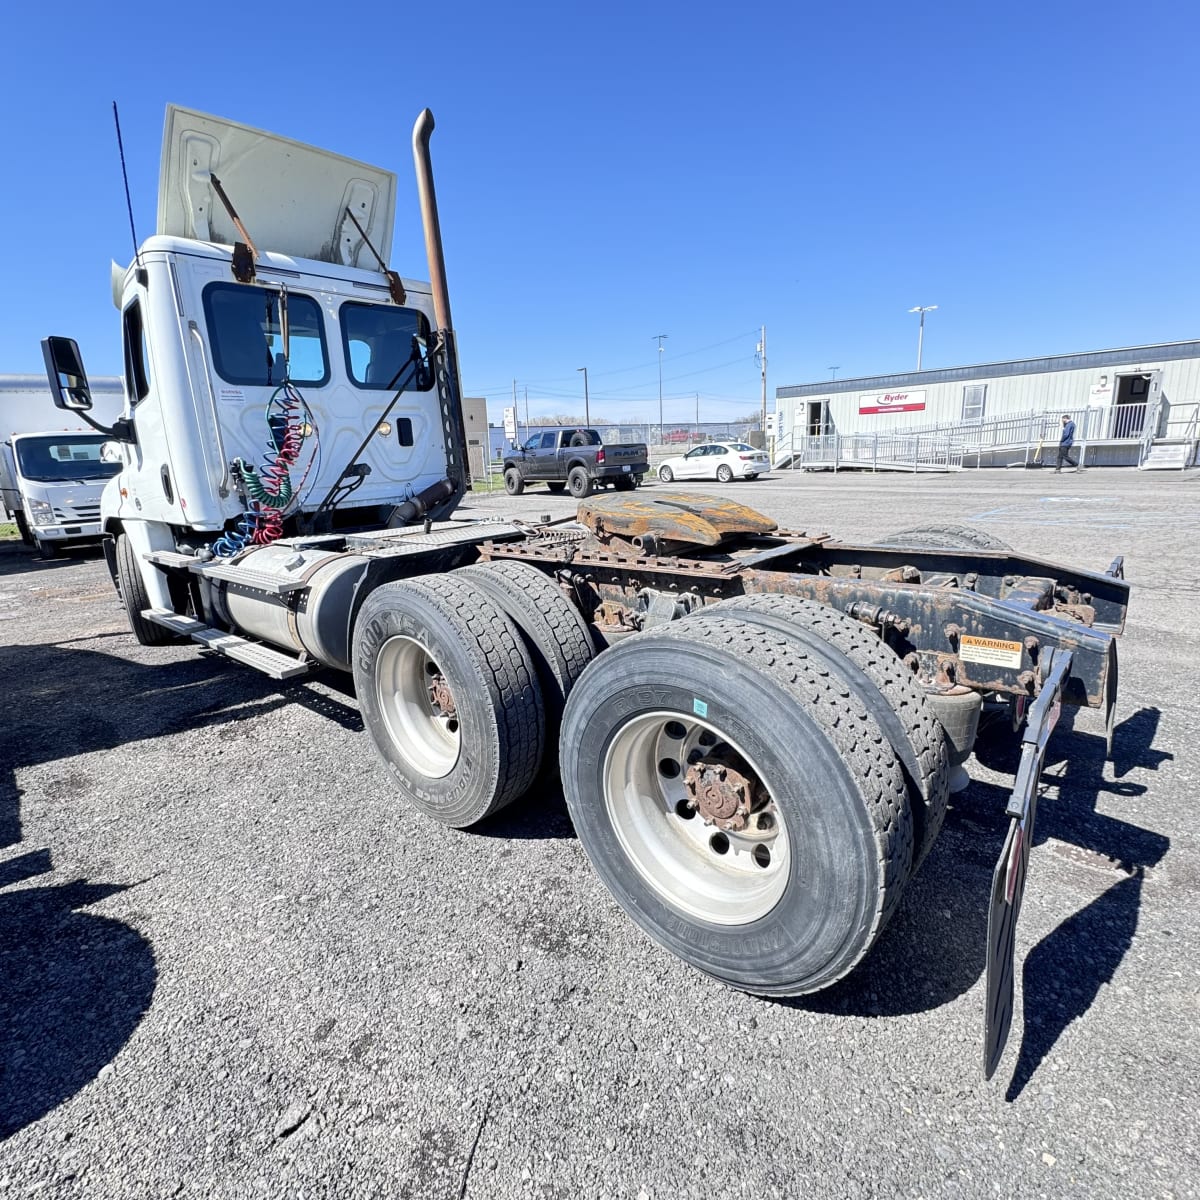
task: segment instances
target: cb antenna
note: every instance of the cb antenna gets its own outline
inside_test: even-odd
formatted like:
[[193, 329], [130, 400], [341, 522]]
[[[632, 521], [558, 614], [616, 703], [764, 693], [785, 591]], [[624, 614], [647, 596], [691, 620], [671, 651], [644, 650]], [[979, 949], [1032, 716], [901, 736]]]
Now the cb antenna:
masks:
[[117, 102], [113, 101], [113, 113], [117, 139], [131, 234], [135, 255], [135, 261], [138, 267], [139, 271], [143, 270], [140, 258], [139, 242], [136, 236], [129, 184], [128, 179]]

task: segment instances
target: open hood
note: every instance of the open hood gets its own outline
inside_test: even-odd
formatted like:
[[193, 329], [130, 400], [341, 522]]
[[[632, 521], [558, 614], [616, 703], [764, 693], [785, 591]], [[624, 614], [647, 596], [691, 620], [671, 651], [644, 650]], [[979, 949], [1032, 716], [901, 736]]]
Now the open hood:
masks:
[[216, 117], [171, 105], [167, 106], [159, 187], [157, 233], [231, 245], [242, 240], [209, 179], [215, 174], [258, 250], [373, 270], [380, 267], [345, 211], [349, 207], [386, 263], [390, 255], [396, 187], [395, 174], [341, 156]]

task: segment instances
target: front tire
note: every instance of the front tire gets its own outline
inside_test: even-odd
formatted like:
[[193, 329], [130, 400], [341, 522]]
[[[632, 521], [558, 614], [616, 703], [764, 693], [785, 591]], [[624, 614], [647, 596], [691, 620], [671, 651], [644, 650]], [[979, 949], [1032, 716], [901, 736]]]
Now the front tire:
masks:
[[452, 828], [466, 828], [514, 801], [528, 789], [540, 766], [544, 743], [544, 710], [534, 668], [519, 631], [483, 591], [461, 578], [428, 576], [379, 586], [364, 602], [353, 631], [353, 675], [364, 723], [404, 797], [426, 815]]
[[565, 491], [566, 485], [564, 481], [552, 481], [547, 483], [548, 490], [553, 494], [561, 494]]
[[152, 606], [140, 569], [139, 559], [127, 534], [119, 533], [116, 540], [117, 585], [119, 594], [125, 609], [131, 632], [140, 645], [157, 646], [169, 644], [176, 640], [176, 635], [170, 630], [144, 618], [141, 613]]
[[568, 489], [574, 499], [583, 499], [590, 495], [592, 490], [592, 482], [585, 468], [578, 466], [569, 471], [567, 482]]
[[912, 857], [912, 823], [903, 778], [887, 738], [854, 695], [789, 640], [739, 620], [717, 618], [627, 638], [590, 665], [568, 700], [560, 742], [560, 769], [570, 814], [586, 854], [617, 901], [653, 940], [715, 979], [754, 994], [784, 996], [819, 990], [847, 974], [870, 949], [900, 899]]

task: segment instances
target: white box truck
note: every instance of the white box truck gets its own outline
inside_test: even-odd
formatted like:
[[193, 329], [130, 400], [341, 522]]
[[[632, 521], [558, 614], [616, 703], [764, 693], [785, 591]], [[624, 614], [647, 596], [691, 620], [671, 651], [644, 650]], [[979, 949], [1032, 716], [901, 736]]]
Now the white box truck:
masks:
[[[63, 545], [100, 540], [102, 533], [100, 518], [101, 495], [106, 482], [120, 471], [120, 461], [106, 462], [101, 459], [101, 447], [108, 437], [72, 411], [55, 408], [45, 375], [0, 374], [0, 500], [26, 543], [37, 547], [45, 557], [53, 557]], [[107, 426], [119, 416], [124, 406], [124, 390], [120, 377], [98, 377], [91, 380], [94, 420]]]

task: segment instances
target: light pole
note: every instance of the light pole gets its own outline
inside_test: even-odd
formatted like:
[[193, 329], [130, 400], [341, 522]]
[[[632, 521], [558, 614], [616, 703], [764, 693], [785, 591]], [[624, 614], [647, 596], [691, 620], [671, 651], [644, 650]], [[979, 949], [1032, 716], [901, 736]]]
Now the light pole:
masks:
[[662, 386], [662, 357], [663, 349], [662, 342], [669, 336], [665, 334], [654, 335], [653, 340], [657, 340], [658, 344], [658, 396], [660, 421], [659, 426], [659, 445], [663, 445], [663, 409]]
[[585, 399], [585, 425], [590, 428], [590, 410], [588, 388], [588, 371], [587, 367], [581, 367], [576, 370], [582, 372], [584, 377]]
[[841, 366], [830, 366], [827, 368], [831, 373], [831, 380], [834, 381], [836, 380], [836, 374], [840, 367]]
[[917, 364], [917, 371], [921, 370], [923, 344], [923, 333], [925, 312], [937, 310], [937, 305], [931, 306], [915, 306], [909, 310], [909, 313], [919, 313], [919, 330]]

